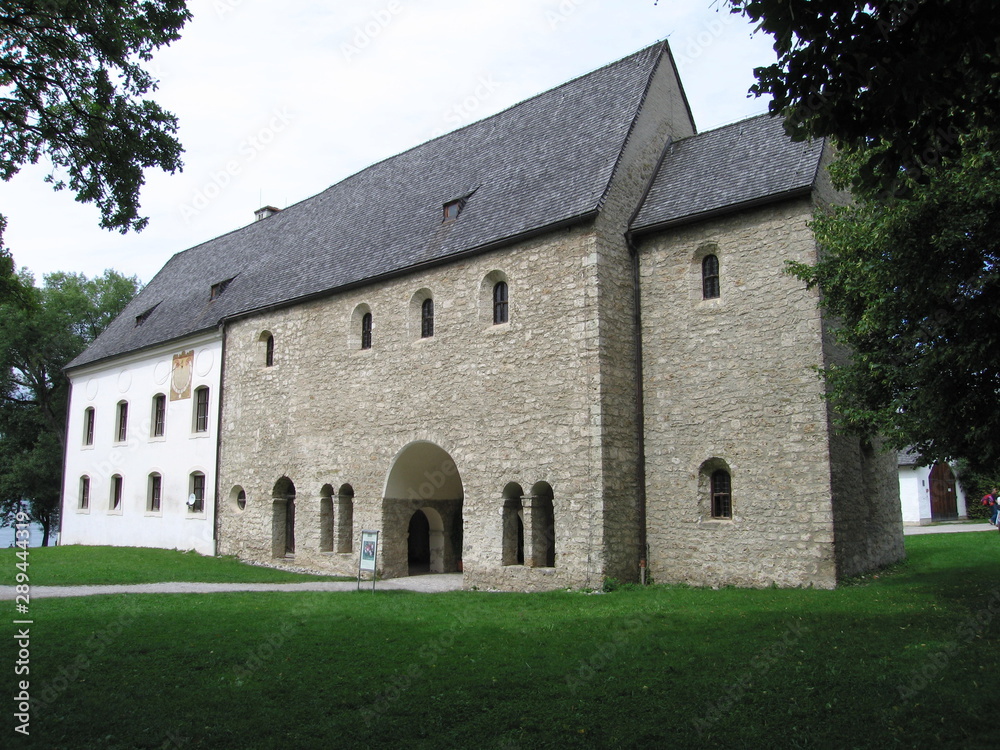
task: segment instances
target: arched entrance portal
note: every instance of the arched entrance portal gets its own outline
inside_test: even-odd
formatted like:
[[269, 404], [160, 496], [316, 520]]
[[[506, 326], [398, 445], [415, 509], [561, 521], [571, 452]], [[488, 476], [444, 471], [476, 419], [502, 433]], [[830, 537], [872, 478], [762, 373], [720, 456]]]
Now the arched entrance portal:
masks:
[[458, 469], [448, 452], [431, 442], [419, 441], [408, 444], [396, 457], [388, 473], [383, 500], [382, 569], [386, 578], [426, 573], [456, 572], [462, 568], [463, 509], [464, 491]]

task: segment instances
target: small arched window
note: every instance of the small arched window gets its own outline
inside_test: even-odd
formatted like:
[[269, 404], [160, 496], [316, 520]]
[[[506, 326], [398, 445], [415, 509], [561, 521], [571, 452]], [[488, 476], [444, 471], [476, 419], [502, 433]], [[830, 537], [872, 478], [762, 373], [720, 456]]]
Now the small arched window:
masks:
[[434, 307], [432, 298], [426, 298], [421, 305], [421, 338], [429, 338], [434, 336]]
[[84, 445], [90, 446], [94, 444], [95, 420], [95, 410], [93, 407], [89, 407], [85, 410], [84, 429]]
[[493, 321], [494, 325], [507, 323], [509, 319], [508, 298], [508, 284], [504, 281], [499, 281], [494, 285], [493, 294]]
[[731, 487], [731, 481], [730, 474], [721, 468], [713, 472], [711, 476], [711, 494], [712, 518], [723, 518], [727, 519], [732, 518]]
[[128, 401], [121, 401], [118, 405], [117, 413], [116, 436], [116, 441], [120, 443], [126, 442], [127, 438], [128, 412]]
[[203, 386], [196, 389], [195, 394], [195, 415], [194, 432], [207, 432], [209, 423], [209, 391], [208, 387]]
[[112, 477], [111, 484], [110, 507], [112, 511], [120, 511], [122, 506], [123, 492], [123, 480], [122, 476], [117, 474]]
[[156, 394], [153, 398], [152, 404], [151, 437], [163, 437], [165, 433], [166, 397], [164, 394]]
[[271, 367], [274, 363], [274, 335], [268, 334], [265, 340], [265, 367]]
[[704, 257], [702, 264], [702, 277], [703, 299], [714, 299], [720, 297], [719, 261], [717, 255], [711, 254]]
[[189, 512], [194, 513], [203, 513], [205, 509], [205, 491], [206, 483], [204, 474], [200, 472], [195, 472], [190, 475], [188, 505]]
[[361, 326], [361, 349], [372, 349], [372, 314], [369, 312], [362, 317]]
[[79, 510], [89, 510], [90, 497], [91, 481], [89, 476], [85, 475], [80, 478], [80, 487], [78, 505]]
[[161, 511], [162, 488], [162, 478], [160, 474], [154, 472], [149, 475], [148, 484], [147, 511], [157, 513]]

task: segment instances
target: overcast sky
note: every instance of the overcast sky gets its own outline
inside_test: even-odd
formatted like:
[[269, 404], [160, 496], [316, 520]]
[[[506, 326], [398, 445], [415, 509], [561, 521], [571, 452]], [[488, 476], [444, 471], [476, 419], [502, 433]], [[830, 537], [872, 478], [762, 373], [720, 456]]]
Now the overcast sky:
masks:
[[44, 274], [56, 271], [81, 272], [93, 277], [109, 267], [148, 282], [171, 255], [252, 222], [255, 209], [267, 204], [282, 208], [315, 194], [371, 164], [475, 121], [666, 38], [669, 42], [700, 132], [766, 111], [766, 101], [748, 96], [753, 68], [775, 60], [768, 36], [753, 33], [745, 19], [728, 13], [721, 0], [515, 0], [393, 0], [318, 2], [311, 0], [189, 0], [193, 15], [180, 40], [157, 55], [151, 67], [160, 84], [154, 100], [179, 117], [185, 171], [172, 175], [150, 170], [141, 196], [142, 214], [151, 220], [144, 232], [124, 235], [99, 229], [99, 211], [91, 204], [76, 204], [70, 192], [54, 192], [43, 181], [45, 168], [27, 168], [0, 188], [0, 211], [9, 219], [5, 239], [18, 266], [32, 270], [39, 285]]

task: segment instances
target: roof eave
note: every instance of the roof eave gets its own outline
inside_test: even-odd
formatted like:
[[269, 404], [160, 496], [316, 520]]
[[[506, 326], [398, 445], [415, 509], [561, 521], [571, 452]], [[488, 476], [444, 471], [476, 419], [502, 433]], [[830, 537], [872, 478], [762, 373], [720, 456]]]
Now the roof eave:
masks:
[[600, 210], [595, 208], [568, 218], [512, 236], [454, 253], [450, 255], [411, 265], [385, 273], [294, 298], [232, 314], [220, 320], [220, 326], [234, 321], [259, 315], [271, 311], [298, 305], [411, 274], [496, 250], [532, 239], [538, 236], [579, 225], [596, 218]]
[[683, 216], [668, 220], [638, 227], [634, 227], [629, 230], [630, 235], [638, 237], [688, 224], [692, 224], [730, 214], [796, 198], [811, 196], [813, 189], [813, 184], [805, 186], [713, 209]]

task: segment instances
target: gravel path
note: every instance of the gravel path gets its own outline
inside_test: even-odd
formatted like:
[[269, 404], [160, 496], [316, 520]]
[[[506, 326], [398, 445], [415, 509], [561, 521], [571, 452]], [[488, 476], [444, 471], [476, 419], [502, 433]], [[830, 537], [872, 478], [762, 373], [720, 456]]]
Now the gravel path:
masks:
[[996, 527], [991, 525], [986, 521], [979, 523], [972, 523], [961, 521], [955, 522], [944, 522], [936, 524], [920, 526], [904, 526], [904, 536], [937, 533], [949, 533], [982, 531], [992, 531], [996, 534]]
[[[301, 583], [212, 583], [178, 582], [124, 585], [60, 586], [30, 586], [31, 599], [126, 593], [204, 593], [266, 591], [286, 591], [290, 592], [309, 591], [333, 592], [354, 591], [358, 589], [357, 582], [314, 581]], [[413, 576], [379, 581], [375, 585], [375, 590], [404, 590], [431, 593], [462, 590], [462, 573]], [[0, 586], [0, 600], [14, 600], [15, 588], [11, 586]], [[361, 591], [371, 591], [372, 585], [370, 580], [361, 584]]]
[[[211, 583], [177, 582], [125, 585], [77, 586], [31, 586], [30, 595], [32, 599], [128, 593], [209, 593], [263, 591], [284, 591], [288, 592], [307, 591], [334, 592], [357, 591], [357, 582], [314, 581], [301, 583]], [[375, 582], [375, 590], [404, 590], [429, 593], [461, 590], [463, 576], [459, 573], [412, 576]], [[996, 534], [996, 528], [987, 523], [973, 523], [958, 522], [919, 526], [904, 526], [904, 536], [935, 533], [981, 532], [992, 531]], [[14, 600], [16, 589], [12, 586], [0, 586], [0, 600]], [[371, 591], [371, 582], [362, 582], [361, 589]]]

